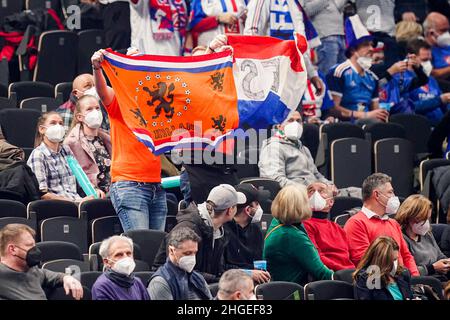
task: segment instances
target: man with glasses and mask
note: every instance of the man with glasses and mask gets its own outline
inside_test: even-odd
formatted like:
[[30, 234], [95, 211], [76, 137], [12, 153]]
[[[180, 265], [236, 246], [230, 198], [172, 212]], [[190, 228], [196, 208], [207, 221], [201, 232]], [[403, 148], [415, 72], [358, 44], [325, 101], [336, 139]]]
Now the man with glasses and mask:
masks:
[[198, 244], [201, 240], [197, 234], [189, 228], [185, 227], [181, 227], [170, 233], [167, 245], [168, 257], [165, 264], [160, 267], [151, 278], [148, 287], [148, 292], [152, 300], [210, 300], [212, 297], [206, 282], [202, 275], [194, 270], [196, 263], [196, 255], [198, 251]]
[[403, 237], [400, 225], [393, 219], [389, 217], [389, 214], [395, 214], [400, 206], [400, 201], [395, 195], [394, 190], [391, 183], [392, 179], [388, 176], [382, 173], [375, 173], [364, 180], [362, 188], [363, 202], [363, 208], [355, 215], [350, 218], [344, 226], [344, 230], [346, 231], [350, 250], [350, 256], [353, 263], [357, 266], [370, 244], [379, 236], [388, 236], [394, 239], [399, 245], [399, 264], [407, 268], [411, 272], [412, 276], [419, 276], [419, 272], [414, 259], [410, 252], [406, 243]]
[[50, 290], [63, 286], [67, 295], [70, 292], [74, 299], [78, 300], [83, 297], [83, 290], [80, 282], [71, 276], [39, 268], [42, 259], [40, 250], [36, 247], [34, 230], [27, 226], [22, 224], [9, 224], [0, 230], [0, 253], [1, 257], [0, 268], [0, 300], [47, 300], [46, 295], [44, 290], [50, 289]]
[[438, 79], [450, 81], [450, 26], [450, 25], [447, 17], [437, 12], [433, 12], [428, 15], [423, 24], [425, 39], [432, 48], [432, 60], [433, 70], [431, 74]]
[[309, 202], [312, 212], [312, 217], [302, 223], [308, 235], [318, 252], [321, 260], [328, 268], [334, 271], [345, 269], [351, 269], [356, 267], [350, 259], [349, 245], [345, 231], [337, 224], [329, 219], [329, 214], [331, 209], [334, 204], [334, 197], [331, 188], [327, 185], [321, 182], [314, 182], [307, 187]]
[[254, 269], [254, 261], [262, 260], [262, 253], [264, 244], [262, 231], [259, 223], [261, 220], [263, 212], [260, 203], [269, 198], [269, 191], [259, 190], [251, 184], [247, 183], [243, 183], [235, 187], [237, 191], [243, 193], [246, 197], [246, 203], [238, 205], [236, 214], [232, 220], [224, 225], [225, 231], [229, 240], [225, 249], [225, 269], [233, 269], [238, 268], [245, 269], [256, 283], [264, 283], [270, 281], [270, 275], [267, 271]]
[[140, 278], [136, 277], [133, 272], [136, 266], [133, 256], [133, 241], [128, 237], [116, 235], [103, 240], [100, 246], [99, 253], [103, 260], [105, 272], [97, 279], [92, 288], [92, 300], [150, 300], [147, 291]]

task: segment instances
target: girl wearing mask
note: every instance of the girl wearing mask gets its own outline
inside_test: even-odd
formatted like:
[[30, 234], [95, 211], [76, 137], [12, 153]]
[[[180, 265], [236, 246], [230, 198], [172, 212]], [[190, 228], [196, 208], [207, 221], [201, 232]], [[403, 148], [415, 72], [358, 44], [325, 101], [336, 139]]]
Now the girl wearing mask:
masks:
[[[65, 132], [63, 125], [63, 120], [57, 112], [53, 111], [44, 114], [39, 118], [36, 131], [35, 148], [31, 154], [27, 163], [31, 168], [35, 175], [39, 184], [39, 189], [43, 194], [41, 198], [45, 200], [52, 199], [58, 200], [79, 201], [83, 200], [77, 192], [76, 178], [70, 169], [67, 162], [67, 157], [72, 155], [71, 150], [61, 144], [64, 138]], [[92, 197], [85, 197], [87, 199]]]
[[360, 300], [409, 300], [413, 298], [410, 282], [410, 277], [409, 273], [403, 273], [404, 269], [398, 264], [399, 246], [392, 238], [384, 236], [380, 236], [372, 242], [365, 254], [358, 265], [353, 275], [354, 281], [354, 285], [355, 299]]
[[110, 170], [111, 164], [111, 141], [108, 133], [100, 128], [103, 118], [97, 97], [89, 95], [85, 95], [78, 100], [76, 105], [75, 114], [70, 131], [64, 142], [70, 149], [93, 185], [99, 189], [102, 197], [108, 192], [111, 182]]
[[400, 207], [396, 215], [396, 219], [402, 228], [404, 238], [412, 255], [413, 255], [421, 275], [432, 275], [437, 277], [442, 281], [447, 281], [450, 279], [449, 275], [450, 267], [450, 260], [442, 252], [437, 244], [435, 239], [432, 233], [429, 220], [432, 212], [432, 203], [425, 197], [421, 195], [412, 195], [405, 200]]

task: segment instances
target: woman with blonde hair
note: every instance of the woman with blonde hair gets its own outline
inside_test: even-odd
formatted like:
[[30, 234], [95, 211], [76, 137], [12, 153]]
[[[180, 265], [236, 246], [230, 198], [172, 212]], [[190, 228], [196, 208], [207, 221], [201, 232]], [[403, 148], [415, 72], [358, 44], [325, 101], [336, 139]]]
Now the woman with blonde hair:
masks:
[[421, 25], [416, 22], [412, 21], [400, 21], [396, 26], [396, 31], [395, 36], [400, 52], [400, 56], [402, 57], [407, 55], [407, 46], [409, 42], [416, 39], [423, 38], [423, 29]]
[[403, 272], [406, 270], [398, 264], [398, 257], [399, 245], [392, 238], [385, 236], [380, 236], [374, 240], [359, 263], [353, 275], [354, 281], [354, 285], [355, 299], [360, 300], [409, 300], [413, 298], [413, 294], [411, 289], [409, 272]]
[[90, 95], [85, 95], [77, 101], [74, 116], [70, 130], [64, 142], [71, 150], [80, 165], [94, 187], [98, 188], [101, 192], [102, 197], [108, 192], [111, 184], [111, 176], [110, 174], [112, 149], [110, 136], [107, 132], [100, 128], [103, 118], [98, 99]]
[[403, 202], [398, 211], [395, 218], [402, 228], [404, 238], [412, 255], [413, 255], [421, 275], [433, 275], [437, 277], [442, 281], [446, 281], [449, 279], [448, 274], [450, 270], [450, 260], [441, 251], [432, 233], [429, 220], [432, 212], [432, 204], [430, 200], [421, 195], [411, 195]]
[[315, 280], [321, 280], [332, 279], [333, 271], [327, 268], [321, 261], [317, 250], [309, 238], [302, 223], [304, 220], [308, 219], [312, 216], [306, 189], [304, 186], [298, 184], [284, 187], [277, 195], [272, 204], [271, 210], [274, 217], [265, 237], [263, 257], [267, 262], [268, 270], [272, 276], [272, 280], [294, 282], [303, 285], [308, 282], [308, 275], [312, 276]]

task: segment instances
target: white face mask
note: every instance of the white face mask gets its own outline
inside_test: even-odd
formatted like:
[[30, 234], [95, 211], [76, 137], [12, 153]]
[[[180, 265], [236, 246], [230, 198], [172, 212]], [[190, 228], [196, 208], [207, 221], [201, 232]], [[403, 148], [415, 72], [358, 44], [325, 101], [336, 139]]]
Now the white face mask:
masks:
[[398, 197], [396, 196], [392, 196], [394, 197], [389, 198], [388, 203], [387, 201], [386, 212], [388, 214], [395, 214], [397, 211], [400, 205], [400, 202]]
[[84, 117], [84, 122], [89, 128], [96, 129], [100, 127], [102, 123], [103, 119], [103, 116], [100, 110], [94, 109], [86, 114]]
[[437, 37], [437, 45], [440, 47], [445, 47], [443, 48], [450, 46], [450, 32], [448, 31], [444, 33]]
[[98, 100], [100, 100], [100, 98], [95, 88], [95, 86], [94, 86], [89, 89], [85, 91], [84, 90], [84, 95], [89, 95], [93, 96]]
[[292, 140], [297, 140], [301, 138], [303, 131], [303, 126], [299, 123], [297, 121], [293, 121], [293, 122], [286, 124], [284, 128], [284, 133], [287, 139]]
[[398, 261], [397, 259], [393, 261], [393, 265], [392, 269], [390, 273], [390, 274], [393, 278], [396, 274], [398, 266]]
[[58, 143], [62, 141], [63, 141], [65, 134], [65, 130], [63, 126], [59, 124], [58, 124], [47, 127], [43, 126], [46, 128], [47, 128], [45, 135], [48, 139], [50, 141], [54, 143]]
[[194, 268], [196, 264], [196, 256], [194, 255], [190, 255], [188, 256], [184, 256], [179, 259], [178, 266], [182, 269], [189, 273], [191, 273]]
[[260, 222], [263, 214], [263, 211], [260, 205], [258, 205], [258, 207], [255, 213], [252, 218], [251, 223], [256, 223]]
[[370, 69], [372, 65], [373, 61], [371, 57], [358, 57], [357, 60], [357, 62], [364, 71], [366, 71]]
[[425, 223], [419, 222], [421, 223], [416, 223], [412, 224], [412, 231], [416, 234], [423, 236], [429, 232], [430, 228], [430, 223], [428, 219]]
[[431, 61], [427, 60], [429, 61], [423, 62], [421, 63], [423, 70], [427, 76], [430, 76], [431, 72], [432, 72], [433, 66], [431, 62]]
[[321, 211], [325, 208], [327, 204], [325, 199], [321, 196], [317, 189], [309, 199], [309, 203], [312, 210], [315, 211]]
[[128, 276], [134, 271], [136, 265], [134, 259], [130, 257], [126, 257], [115, 262], [111, 269], [116, 272]]

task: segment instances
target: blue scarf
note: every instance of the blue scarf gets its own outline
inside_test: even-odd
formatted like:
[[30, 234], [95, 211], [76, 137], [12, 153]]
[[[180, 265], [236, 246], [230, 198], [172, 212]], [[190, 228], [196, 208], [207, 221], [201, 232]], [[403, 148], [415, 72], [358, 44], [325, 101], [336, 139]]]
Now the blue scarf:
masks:
[[[294, 40], [294, 30], [293, 25], [294, 25], [287, 1], [285, 0], [271, 0], [270, 13], [271, 20], [270, 25], [270, 36], [285, 40]], [[298, 0], [294, 0], [302, 14], [303, 18], [303, 22], [305, 26], [305, 35], [311, 48], [315, 48], [320, 44], [320, 40], [317, 32], [309, 18], [300, 4]], [[275, 2], [279, 8], [282, 5], [284, 12], [273, 10], [274, 6]], [[282, 21], [286, 22], [283, 24], [279, 24], [277, 28], [273, 29], [274, 24], [276, 24], [276, 21]], [[274, 17], [275, 21], [272, 21], [272, 17]], [[288, 26], [290, 23], [292, 27]]]

